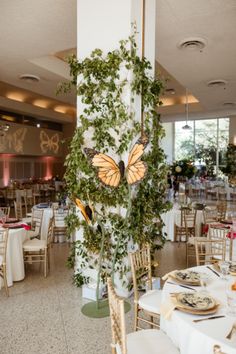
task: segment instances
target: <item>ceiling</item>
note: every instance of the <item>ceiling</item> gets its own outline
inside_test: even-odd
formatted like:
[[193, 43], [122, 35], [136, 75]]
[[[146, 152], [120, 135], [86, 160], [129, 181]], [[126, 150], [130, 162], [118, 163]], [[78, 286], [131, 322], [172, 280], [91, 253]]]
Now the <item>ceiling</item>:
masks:
[[[236, 115], [236, 0], [157, 0], [157, 15], [156, 48], [157, 74], [167, 79], [166, 89], [174, 89], [174, 94], [166, 92], [163, 98], [164, 105], [159, 109], [164, 120], [179, 119], [183, 118], [185, 107], [185, 88], [188, 87], [190, 117], [231, 116]], [[40, 117], [66, 123], [72, 122], [76, 115], [75, 107], [76, 101], [75, 93], [57, 96], [56, 89], [59, 82], [69, 78], [69, 72], [66, 63], [62, 60], [65, 52], [76, 47], [76, 0], [42, 0], [38, 1], [26, 0], [17, 1], [1, 0], [0, 9], [0, 108], [11, 109], [17, 112], [25, 112]], [[206, 46], [202, 49], [191, 48], [179, 49], [178, 45], [181, 41], [190, 38], [203, 40]], [[41, 81], [30, 83], [19, 79], [22, 74], [31, 74], [39, 77]], [[210, 80], [226, 80], [226, 85], [209, 87], [206, 85]]]

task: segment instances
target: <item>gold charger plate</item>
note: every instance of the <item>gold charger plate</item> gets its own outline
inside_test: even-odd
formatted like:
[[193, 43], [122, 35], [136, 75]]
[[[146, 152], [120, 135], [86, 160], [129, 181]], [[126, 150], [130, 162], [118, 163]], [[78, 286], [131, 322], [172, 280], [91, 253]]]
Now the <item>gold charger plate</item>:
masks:
[[[176, 304], [176, 308], [180, 311], [192, 314], [199, 315], [205, 315], [214, 314], [217, 310], [219, 306], [219, 305], [213, 297], [207, 294], [197, 293], [176, 293], [175, 298]], [[183, 299], [185, 298], [189, 301], [189, 305], [188, 303], [182, 303]], [[193, 308], [192, 306], [191, 308], [191, 303], [195, 303], [197, 307]]]
[[[200, 274], [197, 272], [191, 271], [185, 270], [187, 271], [177, 271], [169, 275], [169, 277], [173, 279], [176, 282], [185, 285], [199, 286], [201, 285], [200, 280]], [[177, 275], [179, 274], [177, 273], [182, 274], [190, 274], [190, 273], [194, 274], [199, 275], [199, 279], [194, 280], [194, 281], [190, 279], [189, 278], [185, 279]]]
[[178, 306], [175, 308], [179, 310], [179, 311], [191, 314], [198, 315], [208, 315], [215, 314], [217, 312], [219, 305], [220, 304], [216, 304], [214, 307], [208, 310], [193, 310], [184, 308], [180, 306]]

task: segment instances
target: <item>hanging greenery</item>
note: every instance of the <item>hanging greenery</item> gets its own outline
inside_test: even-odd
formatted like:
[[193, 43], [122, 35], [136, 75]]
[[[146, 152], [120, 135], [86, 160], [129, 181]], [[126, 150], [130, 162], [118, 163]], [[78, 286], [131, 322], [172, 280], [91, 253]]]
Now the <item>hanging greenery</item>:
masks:
[[171, 167], [171, 173], [178, 179], [180, 179], [182, 177], [192, 178], [197, 171], [196, 167], [194, 165], [193, 161], [187, 159], [183, 159], [181, 160], [175, 161]]
[[[66, 169], [65, 178], [68, 194], [71, 200], [79, 197], [83, 208], [90, 203], [93, 207], [96, 218], [89, 223], [73, 208], [66, 220], [70, 234], [78, 228], [83, 228], [83, 238], [74, 243], [68, 263], [72, 267], [75, 259], [79, 275], [75, 281], [80, 284], [88, 281], [87, 277], [83, 279], [83, 270], [89, 268], [98, 268], [98, 262], [101, 266], [101, 280], [112, 270], [120, 273], [121, 277], [125, 276], [128, 270], [128, 265], [124, 260], [127, 255], [128, 242], [132, 240], [140, 246], [147, 242], [154, 247], [161, 247], [165, 241], [165, 236], [162, 232], [163, 223], [159, 215], [168, 210], [170, 205], [165, 199], [167, 168], [163, 151], [160, 147], [159, 143], [164, 134], [156, 109], [160, 103], [159, 96], [163, 86], [159, 79], [153, 79], [150, 75], [151, 63], [145, 58], [138, 58], [134, 36], [121, 41], [118, 49], [105, 54], [99, 49], [95, 49], [90, 56], [80, 61], [74, 56], [69, 58], [70, 71], [72, 78], [71, 83], [60, 85], [59, 92], [68, 92], [74, 85], [84, 107], [79, 109], [78, 125], [70, 146], [70, 152], [66, 159]], [[134, 186], [129, 186], [126, 179], [122, 179], [117, 188], [108, 187], [103, 185], [97, 176], [97, 171], [92, 165], [84, 152], [87, 142], [86, 138], [89, 134], [91, 147], [102, 153], [110, 153], [117, 162], [132, 148], [136, 138], [140, 137], [141, 125], [135, 114], [135, 97], [142, 94], [142, 109], [145, 115], [144, 129], [149, 141], [146, 154], [142, 155], [142, 160], [146, 162], [148, 168], [146, 177], [138, 184]], [[127, 93], [131, 86], [131, 98]], [[104, 250], [101, 257], [101, 244]]]

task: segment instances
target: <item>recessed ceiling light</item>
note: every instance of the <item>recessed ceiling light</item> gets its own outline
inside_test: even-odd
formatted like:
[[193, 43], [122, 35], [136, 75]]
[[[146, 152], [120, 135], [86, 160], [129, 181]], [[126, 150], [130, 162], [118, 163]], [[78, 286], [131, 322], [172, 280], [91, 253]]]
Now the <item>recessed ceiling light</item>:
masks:
[[37, 75], [28, 74], [24, 74], [22, 75], [18, 78], [21, 78], [19, 79], [28, 83], [35, 83], [40, 81], [40, 77], [36, 76]]
[[38, 128], [40, 128], [40, 123], [37, 123], [36, 126]]
[[169, 94], [174, 95], [176, 93], [174, 89], [172, 88], [167, 88], [165, 91], [166, 94]]
[[198, 37], [189, 37], [191, 38], [187, 38], [179, 42], [180, 43], [176, 46], [180, 49], [195, 51], [196, 50], [200, 50], [200, 51], [205, 47], [207, 43], [205, 39]]
[[214, 79], [216, 80], [212, 80], [208, 82], [207, 81], [207, 86], [210, 87], [225, 87], [227, 85], [227, 81], [222, 79]]

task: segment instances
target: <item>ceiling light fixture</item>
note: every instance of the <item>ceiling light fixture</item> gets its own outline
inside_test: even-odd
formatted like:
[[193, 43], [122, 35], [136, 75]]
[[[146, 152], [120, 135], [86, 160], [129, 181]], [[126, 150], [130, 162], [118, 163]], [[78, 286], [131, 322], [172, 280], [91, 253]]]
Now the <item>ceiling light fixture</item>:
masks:
[[181, 128], [185, 130], [190, 130], [192, 129], [190, 125], [188, 125], [188, 119], [189, 111], [188, 100], [188, 96], [187, 87], [186, 90], [186, 95], [185, 108], [186, 120], [186, 124]]

